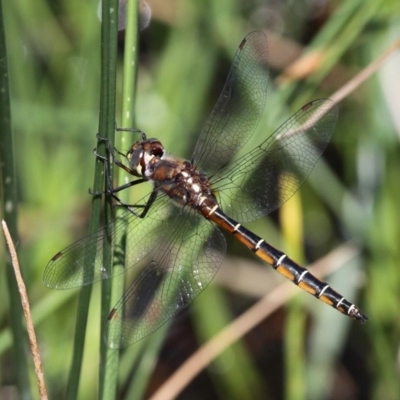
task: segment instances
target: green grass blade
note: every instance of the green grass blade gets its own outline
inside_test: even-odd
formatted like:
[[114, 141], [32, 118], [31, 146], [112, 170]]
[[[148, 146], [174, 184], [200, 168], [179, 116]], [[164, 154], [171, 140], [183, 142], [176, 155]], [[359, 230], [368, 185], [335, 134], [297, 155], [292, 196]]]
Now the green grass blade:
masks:
[[[11, 127], [11, 114], [8, 73], [7, 50], [4, 23], [2, 2], [0, 0], [0, 133], [0, 164], [1, 186], [0, 192], [2, 196], [1, 202], [2, 208], [1, 212], [8, 226], [11, 235], [15, 243], [17, 243], [18, 237], [18, 233], [17, 222], [18, 218], [17, 207], [17, 187], [14, 156], [13, 138]], [[13, 351], [16, 362], [16, 379], [19, 392], [21, 399], [27, 399], [31, 397], [28, 370], [28, 363], [25, 350], [27, 338], [23, 321], [23, 314], [20, 297], [11, 265], [11, 261], [7, 257], [6, 266], [7, 284], [9, 299], [9, 308], [10, 322], [13, 339]]]
[[[122, 120], [122, 128], [133, 127], [134, 115], [136, 78], [137, 74], [137, 62], [136, 64], [137, 52], [138, 12], [138, 5], [136, 0], [128, 2], [127, 7], [125, 38], [125, 45], [123, 75]], [[114, 349], [108, 349], [104, 342], [102, 345], [102, 355], [103, 363], [100, 383], [101, 385], [101, 399], [113, 399], [117, 390], [119, 363], [119, 352]], [[111, 307], [116, 303], [123, 293], [124, 283], [124, 275], [121, 274], [112, 280], [111, 286], [107, 286], [107, 292], [103, 290], [103, 296], [107, 293], [109, 298], [108, 302], [104, 300], [102, 316], [102, 333], [106, 330], [107, 317]], [[116, 147], [126, 149], [131, 139], [127, 139], [131, 136], [129, 133], [119, 132], [117, 141], [121, 144]], [[120, 195], [121, 200], [128, 201], [128, 191], [122, 191]], [[124, 268], [114, 263], [113, 268]], [[122, 184], [122, 178], [117, 179], [118, 184]]]
[[[100, 104], [99, 131], [100, 137], [107, 137], [113, 142], [115, 114], [116, 70], [116, 47], [118, 8], [118, 0], [106, 1], [102, 1], [102, 13], [103, 17], [102, 24], [101, 83]], [[76, 399], [78, 390], [80, 374], [82, 365], [89, 305], [91, 293], [91, 285], [81, 290], [79, 302], [75, 335], [73, 358], [71, 366], [67, 390], [67, 399]], [[98, 231], [101, 208], [101, 197], [94, 197], [92, 201], [92, 208], [89, 226], [89, 234]], [[104, 183], [104, 165], [97, 158], [96, 162], [93, 191], [101, 191]], [[108, 313], [104, 310], [109, 308], [109, 287], [110, 283], [106, 281], [102, 287], [102, 319], [101, 328], [103, 332]], [[105, 381], [101, 379], [104, 375], [105, 355], [106, 351], [102, 341], [101, 350], [100, 375], [100, 383]], [[105, 212], [106, 216], [106, 221], [111, 219], [112, 209], [110, 202], [106, 202]], [[105, 154], [105, 147], [103, 143], [98, 143], [97, 150], [99, 154]], [[111, 268], [111, 260], [104, 259], [104, 268]], [[93, 260], [87, 259], [86, 264], [93, 264]], [[104, 393], [102, 385], [99, 392]], [[105, 242], [104, 247], [110, 245]]]
[[[118, 0], [108, 0], [102, 2], [102, 29], [101, 33], [102, 37], [101, 52], [101, 81], [99, 129], [99, 133], [101, 137], [106, 137], [113, 145], [114, 139], [116, 99], [117, 46], [118, 24]], [[114, 399], [116, 388], [118, 369], [118, 352], [113, 351], [108, 348], [103, 339], [100, 343], [99, 390], [101, 399]], [[103, 337], [106, 330], [107, 320], [111, 305], [112, 281], [108, 280], [102, 281], [101, 300], [101, 333]], [[105, 208], [105, 224], [111, 223], [113, 218], [112, 198], [106, 197]], [[104, 259], [104, 268], [109, 271], [112, 267], [112, 259]], [[107, 249], [112, 243], [104, 243], [104, 248], [108, 255]], [[112, 165], [110, 164], [108, 173], [112, 174]]]

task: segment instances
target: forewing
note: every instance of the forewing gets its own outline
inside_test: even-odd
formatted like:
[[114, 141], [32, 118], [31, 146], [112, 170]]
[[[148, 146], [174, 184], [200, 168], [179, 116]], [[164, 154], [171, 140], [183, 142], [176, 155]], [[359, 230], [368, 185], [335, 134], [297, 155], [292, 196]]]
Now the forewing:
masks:
[[220, 171], [212, 180], [212, 185], [222, 208], [229, 216], [241, 222], [248, 222], [259, 218], [277, 209], [293, 195], [311, 172], [329, 142], [336, 124], [338, 111], [335, 103], [327, 99], [311, 101], [303, 107], [283, 124], [264, 142], [232, 165]]
[[194, 151], [192, 159], [197, 166], [211, 175], [227, 164], [231, 158], [248, 140], [254, 132], [258, 124], [264, 109], [266, 100], [268, 79], [267, 58], [267, 42], [264, 33], [256, 31], [246, 36], [240, 45], [232, 64], [229, 74], [222, 92], [200, 135]]

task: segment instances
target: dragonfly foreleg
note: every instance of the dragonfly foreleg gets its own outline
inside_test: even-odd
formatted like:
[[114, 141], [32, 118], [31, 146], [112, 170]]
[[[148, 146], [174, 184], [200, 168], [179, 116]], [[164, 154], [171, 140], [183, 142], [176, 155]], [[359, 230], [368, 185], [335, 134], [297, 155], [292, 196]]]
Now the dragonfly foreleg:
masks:
[[116, 131], [120, 131], [134, 133], [140, 133], [143, 141], [147, 139], [145, 132], [142, 131], [142, 130], [130, 128], [120, 128], [116, 127]]

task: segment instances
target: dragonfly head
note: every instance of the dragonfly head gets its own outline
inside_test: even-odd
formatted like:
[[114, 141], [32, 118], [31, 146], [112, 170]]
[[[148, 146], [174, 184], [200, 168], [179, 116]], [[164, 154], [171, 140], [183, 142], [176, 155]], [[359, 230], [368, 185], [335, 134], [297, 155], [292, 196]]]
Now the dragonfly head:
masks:
[[155, 161], [163, 158], [165, 154], [164, 148], [160, 141], [156, 139], [147, 139], [145, 140], [139, 141], [133, 144], [128, 152], [126, 156], [129, 162], [130, 169], [132, 174], [136, 176], [141, 177], [145, 176], [145, 172], [148, 167], [150, 163], [154, 163]]

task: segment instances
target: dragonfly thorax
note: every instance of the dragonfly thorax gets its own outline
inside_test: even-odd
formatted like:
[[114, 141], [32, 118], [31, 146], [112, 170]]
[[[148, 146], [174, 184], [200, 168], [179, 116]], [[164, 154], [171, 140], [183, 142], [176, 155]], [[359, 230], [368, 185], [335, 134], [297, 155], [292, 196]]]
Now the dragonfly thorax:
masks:
[[216, 202], [210, 183], [205, 174], [198, 170], [196, 166], [189, 161], [173, 157], [166, 156], [163, 160], [159, 159], [157, 163], [153, 163], [147, 171], [148, 178], [155, 186], [158, 190], [165, 193], [172, 199], [178, 203], [192, 207], [200, 211], [200, 207], [211, 204], [214, 206]]
[[164, 148], [160, 141], [156, 139], [148, 139], [140, 141], [133, 144], [128, 152], [126, 156], [129, 162], [130, 171], [133, 175], [141, 177], [147, 177], [146, 171], [152, 166], [160, 161], [164, 157], [165, 153]]

